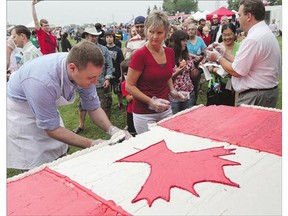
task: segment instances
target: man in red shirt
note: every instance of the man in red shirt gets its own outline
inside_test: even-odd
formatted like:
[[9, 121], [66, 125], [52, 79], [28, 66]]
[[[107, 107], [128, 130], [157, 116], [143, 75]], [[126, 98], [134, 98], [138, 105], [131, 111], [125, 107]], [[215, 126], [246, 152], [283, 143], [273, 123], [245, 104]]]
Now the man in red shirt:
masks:
[[48, 21], [45, 19], [41, 19], [39, 24], [36, 12], [35, 5], [36, 4], [40, 1], [38, 0], [32, 0], [32, 14], [38, 39], [40, 47], [40, 49], [43, 54], [44, 55], [52, 53], [55, 53], [57, 49], [57, 40], [55, 36], [50, 32], [50, 29]]
[[203, 28], [204, 28], [206, 24], [206, 20], [202, 18], [201, 18], [198, 23], [198, 27], [197, 36], [198, 36], [202, 37], [203, 35]]

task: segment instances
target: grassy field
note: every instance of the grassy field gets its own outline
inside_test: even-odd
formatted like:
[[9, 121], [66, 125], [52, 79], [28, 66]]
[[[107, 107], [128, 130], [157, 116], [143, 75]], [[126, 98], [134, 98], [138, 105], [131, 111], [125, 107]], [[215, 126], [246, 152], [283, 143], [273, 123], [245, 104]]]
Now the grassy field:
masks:
[[[78, 126], [78, 95], [76, 95], [75, 103], [68, 106], [60, 107], [59, 109], [66, 128], [72, 130]], [[119, 110], [117, 106], [117, 98], [113, 93], [113, 100], [111, 120], [112, 124], [118, 127], [123, 129], [126, 125], [126, 110]], [[85, 122], [85, 130], [80, 135], [93, 139], [101, 138], [102, 139], [108, 139], [108, 136], [100, 129], [96, 125], [92, 123], [88, 115], [87, 116]], [[199, 93], [197, 104], [206, 104], [206, 97], [207, 83], [204, 83], [202, 86], [203, 93]], [[277, 106], [278, 109], [282, 109], [282, 78], [279, 84], [279, 96]], [[19, 174], [19, 171], [12, 169], [7, 169], [7, 177], [11, 177], [15, 175]], [[73, 146], [70, 146], [68, 154], [70, 154], [77, 151], [81, 149]], [[282, 37], [278, 38], [281, 49], [282, 51]], [[74, 41], [71, 42], [74, 44]]]

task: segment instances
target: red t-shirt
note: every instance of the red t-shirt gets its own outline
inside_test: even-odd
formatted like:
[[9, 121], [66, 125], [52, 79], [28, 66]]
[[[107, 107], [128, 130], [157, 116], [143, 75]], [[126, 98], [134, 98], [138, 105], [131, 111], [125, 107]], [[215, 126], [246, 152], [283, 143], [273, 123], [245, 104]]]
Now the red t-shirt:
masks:
[[45, 32], [45, 31], [40, 28], [39, 30], [36, 30], [37, 35], [40, 48], [40, 49], [44, 56], [46, 54], [54, 53], [56, 52], [57, 44], [56, 38], [53, 34], [49, 33], [49, 34]]
[[207, 36], [203, 35], [201, 36], [207, 47], [211, 44], [211, 39], [212, 39], [210, 34]]
[[[127, 92], [126, 89], [125, 84], [126, 86], [126, 80], [124, 80], [121, 84], [121, 89], [122, 95], [125, 99], [126, 97], [127, 96], [131, 94]], [[127, 110], [125, 110], [129, 113], [132, 113], [132, 102], [133, 100], [127, 103]]]
[[[172, 48], [164, 47], [167, 62], [163, 65], [159, 65], [155, 60], [145, 45], [144, 47], [137, 49], [134, 53], [131, 59], [129, 66], [131, 68], [138, 71], [141, 71], [142, 73], [137, 82], [137, 86], [139, 90], [150, 97], [156, 96], [155, 97], [164, 99], [169, 100], [168, 97], [169, 90], [168, 85], [168, 80], [172, 77], [173, 69], [175, 65], [174, 52]], [[155, 111], [148, 108], [148, 104], [146, 104], [134, 98], [133, 101], [133, 113], [142, 114], [147, 114], [156, 113]]]

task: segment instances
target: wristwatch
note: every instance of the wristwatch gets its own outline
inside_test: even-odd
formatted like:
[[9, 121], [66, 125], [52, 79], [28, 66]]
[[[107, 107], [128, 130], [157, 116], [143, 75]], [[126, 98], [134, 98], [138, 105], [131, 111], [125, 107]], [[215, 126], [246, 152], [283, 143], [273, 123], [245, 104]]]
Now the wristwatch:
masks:
[[220, 62], [219, 62], [222, 57], [221, 55], [217, 58], [216, 63], [220, 65]]

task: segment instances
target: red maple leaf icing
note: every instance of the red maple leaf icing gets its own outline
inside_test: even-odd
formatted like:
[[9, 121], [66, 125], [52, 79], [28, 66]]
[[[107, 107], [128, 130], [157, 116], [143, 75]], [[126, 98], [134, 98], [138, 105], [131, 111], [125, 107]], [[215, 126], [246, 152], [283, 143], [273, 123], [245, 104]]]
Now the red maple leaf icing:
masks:
[[164, 140], [152, 145], [145, 149], [117, 161], [118, 162], [141, 162], [150, 164], [151, 171], [149, 176], [137, 195], [131, 202], [134, 203], [143, 199], [146, 199], [150, 208], [156, 199], [161, 198], [167, 201], [170, 201], [170, 190], [173, 186], [190, 192], [199, 198], [199, 194], [195, 191], [194, 186], [195, 184], [203, 182], [211, 182], [229, 185], [236, 187], [240, 186], [236, 183], [232, 182], [229, 178], [226, 177], [223, 168], [224, 166], [235, 165], [240, 165], [240, 163], [221, 158], [220, 156], [230, 155], [234, 154], [234, 149], [224, 149], [224, 147], [217, 147], [196, 151], [175, 153], [168, 149]]

